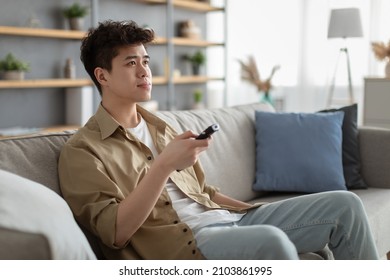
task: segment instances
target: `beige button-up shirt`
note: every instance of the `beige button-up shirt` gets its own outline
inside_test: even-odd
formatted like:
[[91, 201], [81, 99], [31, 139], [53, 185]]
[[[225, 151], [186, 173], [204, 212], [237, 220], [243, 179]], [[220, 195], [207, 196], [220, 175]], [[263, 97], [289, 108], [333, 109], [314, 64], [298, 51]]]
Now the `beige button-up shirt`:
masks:
[[[77, 220], [101, 239], [101, 246], [106, 257], [110, 259], [200, 259], [204, 258], [198, 249], [192, 231], [186, 224], [181, 222], [165, 189], [163, 191], [154, 208], [144, 223], [128, 241], [122, 249], [115, 246], [116, 217], [119, 203], [135, 189], [154, 161], [152, 153], [147, 146], [137, 140], [132, 134], [127, 131], [100, 105], [96, 113], [63, 147], [59, 161], [59, 173], [61, 190], [65, 199], [70, 206]], [[208, 208], [222, 208], [211, 200], [216, 191], [215, 187], [205, 184], [204, 173], [199, 163], [179, 172], [173, 172], [169, 178], [189, 197]], [[162, 120], [138, 106], [137, 109], [147, 123], [157, 150], [159, 154], [167, 144], [176, 136], [176, 132]]]

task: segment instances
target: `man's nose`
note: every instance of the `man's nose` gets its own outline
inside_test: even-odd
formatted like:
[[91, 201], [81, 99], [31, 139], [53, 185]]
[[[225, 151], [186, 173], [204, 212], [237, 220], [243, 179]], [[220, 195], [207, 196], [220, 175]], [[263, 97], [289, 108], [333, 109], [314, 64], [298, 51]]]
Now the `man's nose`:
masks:
[[142, 65], [141, 65], [139, 69], [139, 76], [142, 77], [147, 77], [148, 75], [148, 71], [146, 66]]

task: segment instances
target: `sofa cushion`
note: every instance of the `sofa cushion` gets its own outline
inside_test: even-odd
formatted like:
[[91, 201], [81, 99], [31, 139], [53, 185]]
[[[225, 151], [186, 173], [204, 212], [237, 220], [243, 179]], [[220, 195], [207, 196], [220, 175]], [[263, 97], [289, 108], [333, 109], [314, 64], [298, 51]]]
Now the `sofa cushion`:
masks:
[[374, 188], [370, 187], [366, 189], [351, 190], [359, 196], [363, 203], [368, 217], [371, 228], [378, 250], [379, 256], [384, 256], [389, 253], [390, 243], [390, 236], [389, 232], [390, 226], [390, 221], [389, 217], [390, 213], [390, 189], [386, 189]]
[[323, 110], [319, 112], [331, 112], [344, 111], [344, 118], [342, 126], [342, 134], [343, 138], [342, 143], [342, 156], [344, 177], [346, 182], [347, 189], [363, 189], [367, 188], [367, 186], [361, 175], [361, 163], [359, 146], [358, 131], [357, 121], [358, 113], [358, 104], [352, 104], [354, 105], [347, 106], [337, 109], [333, 109]]
[[77, 224], [70, 209], [64, 200], [59, 195], [42, 185], [6, 171], [0, 169], [0, 228], [8, 229], [16, 231], [42, 235], [46, 238], [49, 244], [52, 259], [94, 259], [96, 258], [86, 238]]
[[346, 190], [342, 164], [342, 132], [341, 128], [344, 112], [324, 113], [278, 113], [256, 112], [256, 176], [254, 190], [261, 191], [303, 192], [308, 193], [336, 190]]

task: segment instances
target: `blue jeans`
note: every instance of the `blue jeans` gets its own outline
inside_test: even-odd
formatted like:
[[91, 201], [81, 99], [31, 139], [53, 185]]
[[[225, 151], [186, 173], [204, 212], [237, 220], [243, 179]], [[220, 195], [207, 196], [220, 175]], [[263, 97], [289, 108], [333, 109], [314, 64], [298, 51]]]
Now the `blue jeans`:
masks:
[[196, 233], [196, 237], [202, 236], [203, 243], [198, 243], [199, 248], [207, 259], [298, 259], [298, 253], [314, 252], [322, 250], [327, 244], [336, 259], [378, 259], [378, 255], [362, 202], [358, 196], [348, 191], [333, 191], [301, 196], [268, 204], [249, 211], [238, 223], [227, 225], [222, 224], [209, 226], [201, 229]]

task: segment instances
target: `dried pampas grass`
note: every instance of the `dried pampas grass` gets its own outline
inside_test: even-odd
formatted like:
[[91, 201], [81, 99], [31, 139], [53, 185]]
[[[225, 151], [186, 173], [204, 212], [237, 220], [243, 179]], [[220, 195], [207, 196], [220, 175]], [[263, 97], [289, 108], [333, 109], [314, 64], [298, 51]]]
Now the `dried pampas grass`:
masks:
[[373, 42], [371, 43], [373, 52], [374, 52], [375, 56], [378, 60], [383, 60], [387, 58], [390, 59], [390, 40], [387, 44], [387, 45], [382, 42]]
[[253, 56], [249, 56], [247, 62], [241, 61], [243, 60], [238, 60], [241, 66], [241, 77], [242, 79], [247, 81], [256, 87], [258, 91], [263, 92], [267, 95], [272, 87], [271, 81], [275, 73], [280, 67], [279, 65], [274, 66], [268, 78], [264, 80], [261, 79], [260, 74], [258, 70], [256, 62]]

